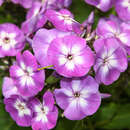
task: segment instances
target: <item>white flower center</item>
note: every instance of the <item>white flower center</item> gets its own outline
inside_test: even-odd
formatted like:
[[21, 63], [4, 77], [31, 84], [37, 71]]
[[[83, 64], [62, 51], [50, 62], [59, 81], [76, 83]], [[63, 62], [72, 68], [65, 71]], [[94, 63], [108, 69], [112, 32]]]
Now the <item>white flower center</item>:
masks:
[[22, 117], [25, 115], [31, 115], [31, 113], [30, 109], [28, 109], [25, 103], [26, 102], [23, 102], [18, 99], [17, 99], [14, 105], [14, 107], [18, 110], [18, 114], [21, 118]]
[[42, 104], [38, 105], [35, 105], [35, 111], [37, 114], [36, 119], [35, 117], [36, 121], [42, 121], [43, 123], [48, 122], [47, 115], [49, 111], [49, 108], [47, 106], [43, 106]]
[[27, 85], [28, 86], [35, 85], [34, 81], [32, 77], [34, 74], [33, 69], [31, 67], [27, 67], [22, 61], [21, 64], [21, 68], [16, 71], [18, 77], [20, 77], [20, 84], [23, 86]]
[[100, 58], [97, 58], [97, 63], [98, 67], [101, 67], [101, 70], [104, 75], [106, 75], [109, 71], [109, 69], [113, 67], [117, 67], [118, 63], [116, 59], [116, 55], [115, 57], [113, 50], [114, 51], [113, 49], [107, 52], [105, 51]]
[[124, 7], [127, 7], [129, 12], [130, 10], [130, 0], [124, 0], [122, 3], [123, 8]]
[[80, 52], [80, 47], [76, 46], [76, 45], [72, 47], [71, 51], [70, 48], [66, 47], [68, 46], [63, 45], [61, 48], [61, 53], [63, 54], [59, 55], [58, 62], [59, 60], [59, 65], [65, 65], [67, 69], [72, 70], [75, 68], [75, 65], [83, 64], [84, 60], [83, 61], [83, 56], [77, 54], [81, 53]]
[[14, 47], [16, 44], [16, 39], [15, 41], [16, 34], [14, 33], [1, 32], [0, 35], [0, 45], [2, 48], [2, 49], [6, 51], [10, 49], [10, 48], [14, 48]]

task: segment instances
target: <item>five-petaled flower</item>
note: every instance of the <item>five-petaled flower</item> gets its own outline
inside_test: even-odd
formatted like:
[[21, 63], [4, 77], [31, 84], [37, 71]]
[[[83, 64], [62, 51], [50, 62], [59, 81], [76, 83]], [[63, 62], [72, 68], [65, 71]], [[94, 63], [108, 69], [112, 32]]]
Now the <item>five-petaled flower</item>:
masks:
[[15, 82], [16, 85], [19, 91], [22, 96], [35, 96], [38, 92], [42, 90], [44, 86], [44, 80], [45, 76], [44, 74], [44, 70], [40, 71], [37, 71], [38, 67], [38, 65], [35, 57], [28, 51], [24, 51], [22, 55], [21, 54], [20, 52], [16, 57], [17, 61], [17, 63], [16, 64], [10, 67], [10, 75]]
[[[53, 40], [48, 49], [48, 56], [49, 60], [54, 67], [57, 72], [61, 75], [65, 76], [66, 77], [77, 77], [84, 76], [89, 71], [91, 67], [94, 63], [94, 57], [93, 53], [90, 48], [86, 45], [86, 41], [84, 39], [77, 36], [71, 35], [60, 38], [57, 38]], [[55, 59], [54, 57], [55, 55]]]

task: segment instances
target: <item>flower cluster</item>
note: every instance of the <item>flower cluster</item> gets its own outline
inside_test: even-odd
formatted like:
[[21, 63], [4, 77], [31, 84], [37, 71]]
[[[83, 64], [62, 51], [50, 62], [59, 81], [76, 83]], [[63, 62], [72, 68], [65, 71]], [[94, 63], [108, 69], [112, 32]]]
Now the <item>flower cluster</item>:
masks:
[[[54, 128], [56, 125], [58, 117], [58, 105], [63, 111], [63, 115], [70, 120], [80, 120], [95, 113], [98, 109], [101, 103], [101, 99], [111, 96], [108, 94], [102, 94], [99, 90], [99, 85], [102, 84], [109, 85], [116, 81], [119, 77], [121, 72], [124, 72], [127, 68], [129, 59], [127, 58], [130, 53], [130, 0], [107, 0], [85, 0], [85, 2], [96, 7], [102, 11], [107, 11], [114, 6], [118, 16], [111, 15], [107, 18], [101, 18], [99, 21], [96, 29], [92, 28], [94, 21], [94, 13], [93, 11], [83, 23], [80, 23], [74, 19], [74, 15], [67, 9], [72, 1], [70, 0], [11, 0], [14, 4], [19, 4], [28, 10], [25, 21], [22, 24], [20, 28], [13, 24], [7, 23], [0, 24], [0, 58], [3, 58], [7, 56], [15, 56], [16, 60], [9, 68], [9, 77], [4, 77], [2, 89], [4, 100], [5, 108], [12, 118], [19, 126], [26, 127], [31, 126], [33, 130], [48, 130]], [[51, 73], [53, 69], [53, 76], [60, 79], [60, 89], [56, 86], [48, 88], [46, 81], [47, 75], [45, 75], [45, 71]], [[29, 43], [29, 49], [26, 48], [26, 43]], [[5, 1], [0, 0], [0, 6]]]

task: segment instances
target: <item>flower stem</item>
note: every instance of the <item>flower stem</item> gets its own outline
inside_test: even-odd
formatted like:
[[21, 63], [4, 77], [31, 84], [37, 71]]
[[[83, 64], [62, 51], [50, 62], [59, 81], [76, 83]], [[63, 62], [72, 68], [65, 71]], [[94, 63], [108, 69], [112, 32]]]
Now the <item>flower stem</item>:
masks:
[[46, 66], [41, 68], [36, 69], [38, 70], [41, 71], [39, 70], [47, 69], [53, 67], [53, 65], [48, 65], [50, 66]]

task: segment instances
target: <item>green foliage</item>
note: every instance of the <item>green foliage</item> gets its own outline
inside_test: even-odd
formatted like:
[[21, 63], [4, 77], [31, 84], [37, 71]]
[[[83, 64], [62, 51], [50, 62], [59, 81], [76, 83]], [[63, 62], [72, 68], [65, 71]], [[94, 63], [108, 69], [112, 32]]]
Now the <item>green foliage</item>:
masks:
[[13, 123], [13, 121], [7, 112], [5, 111], [4, 106], [2, 102], [0, 102], [0, 129], [3, 130], [9, 130], [10, 127]]
[[94, 11], [94, 7], [88, 5], [83, 1], [85, 0], [73, 0], [72, 3], [71, 7], [70, 8], [70, 9], [74, 15], [75, 19], [79, 22], [82, 22], [87, 19], [88, 15], [90, 14], [93, 9]]

